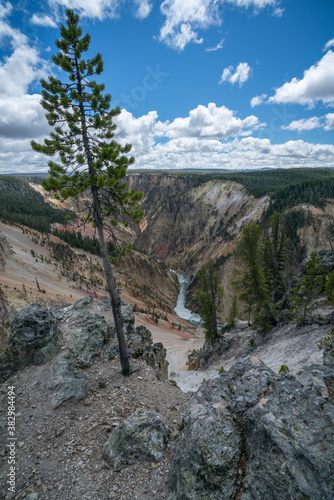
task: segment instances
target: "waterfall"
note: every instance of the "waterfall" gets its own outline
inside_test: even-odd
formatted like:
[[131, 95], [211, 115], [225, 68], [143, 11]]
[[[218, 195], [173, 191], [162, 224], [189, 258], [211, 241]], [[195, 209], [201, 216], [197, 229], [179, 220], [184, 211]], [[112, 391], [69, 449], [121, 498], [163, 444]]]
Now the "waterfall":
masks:
[[189, 282], [185, 277], [185, 276], [171, 269], [169, 270], [176, 274], [178, 279], [180, 288], [176, 306], [174, 310], [179, 317], [183, 319], [187, 320], [197, 325], [202, 325], [202, 320], [201, 316], [193, 312], [189, 309], [185, 307], [186, 298], [186, 294]]

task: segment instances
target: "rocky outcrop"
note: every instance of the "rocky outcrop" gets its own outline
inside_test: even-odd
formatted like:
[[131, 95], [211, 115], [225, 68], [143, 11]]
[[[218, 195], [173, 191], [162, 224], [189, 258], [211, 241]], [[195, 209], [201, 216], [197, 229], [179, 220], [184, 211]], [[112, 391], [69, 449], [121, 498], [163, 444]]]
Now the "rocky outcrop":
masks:
[[33, 304], [25, 308], [16, 315], [11, 326], [11, 330], [6, 351], [0, 357], [0, 381], [6, 380], [13, 372], [22, 369], [31, 363], [38, 365], [46, 363], [59, 352], [59, 332], [56, 318], [44, 305], [38, 304]]
[[125, 462], [134, 458], [139, 458], [145, 460], [162, 460], [170, 432], [159, 414], [152, 412], [139, 410], [129, 417], [113, 430], [105, 446], [104, 453], [105, 460], [116, 468], [120, 463]]
[[[110, 302], [109, 298], [105, 298], [98, 302], [94, 302], [92, 295], [69, 305], [53, 306], [49, 311], [44, 305], [34, 304], [24, 309], [16, 315], [13, 321], [7, 349], [0, 357], [0, 381], [6, 380], [12, 373], [23, 368], [31, 363], [38, 364], [43, 364], [51, 360], [58, 352], [60, 347], [59, 340], [66, 349], [72, 354], [76, 367], [83, 368], [91, 366], [96, 358], [104, 354], [106, 359], [114, 359], [119, 353], [118, 341], [114, 327]], [[154, 369], [158, 378], [168, 379], [168, 362], [166, 358], [166, 350], [161, 343], [153, 343], [151, 332], [144, 327], [134, 328], [135, 319], [131, 306], [123, 303], [122, 310], [124, 333], [128, 346], [130, 356], [143, 358]]]
[[74, 357], [76, 365], [81, 368], [91, 366], [95, 357], [99, 357], [105, 344], [107, 343], [112, 334], [112, 330], [103, 317], [96, 314], [92, 314], [87, 311], [93, 300], [93, 296], [91, 296], [80, 300], [71, 306], [57, 307], [52, 309], [59, 322], [59, 327], [63, 337], [65, 344]]
[[130, 352], [134, 357], [142, 357], [147, 363], [150, 366], [154, 369], [158, 377], [162, 379], [168, 379], [168, 362], [166, 358], [166, 349], [164, 348], [162, 343], [153, 343], [151, 332], [144, 326], [139, 326], [129, 332], [128, 340], [128, 344]]
[[85, 373], [76, 369], [72, 360], [71, 354], [68, 351], [58, 356], [53, 366], [54, 375], [47, 384], [47, 388], [50, 394], [53, 408], [57, 408], [63, 403], [70, 400], [74, 400], [79, 401], [86, 398], [88, 389], [87, 382], [87, 377]]
[[204, 384], [192, 398], [185, 415], [183, 429], [178, 437], [170, 473], [171, 500], [186, 499], [226, 499], [240, 498], [245, 500], [278, 498], [287, 500], [293, 498], [331, 499], [334, 488], [334, 445], [333, 394], [334, 372], [328, 365], [333, 355], [333, 343], [328, 343], [324, 358], [326, 365], [312, 365], [303, 369], [294, 378], [290, 373], [279, 377], [263, 363], [254, 357], [244, 358], [228, 371]]

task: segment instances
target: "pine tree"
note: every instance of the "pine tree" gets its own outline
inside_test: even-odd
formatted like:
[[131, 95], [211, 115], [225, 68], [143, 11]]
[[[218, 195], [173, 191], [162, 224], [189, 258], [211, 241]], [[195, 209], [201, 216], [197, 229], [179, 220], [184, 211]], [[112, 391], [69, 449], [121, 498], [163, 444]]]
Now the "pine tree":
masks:
[[42, 105], [46, 111], [46, 117], [50, 126], [55, 127], [49, 138], [44, 140], [44, 145], [31, 141], [32, 149], [50, 156], [56, 156], [56, 161], [49, 160], [49, 178], [42, 183], [46, 189], [54, 191], [58, 197], [65, 200], [70, 197], [76, 198], [86, 190], [90, 190], [91, 202], [86, 220], [91, 220], [96, 227], [100, 244], [107, 286], [111, 301], [120, 351], [122, 370], [123, 375], [129, 375], [130, 371], [126, 344], [123, 332], [123, 321], [121, 313], [121, 302], [108, 254], [104, 230], [107, 226], [113, 236], [112, 227], [121, 222], [127, 225], [127, 218], [139, 222], [142, 215], [138, 202], [142, 194], [126, 190], [126, 185], [122, 180], [126, 174], [126, 169], [135, 160], [127, 156], [131, 148], [130, 144], [123, 147], [113, 139], [116, 126], [112, 119], [120, 113], [120, 108], [110, 110], [111, 95], [103, 93], [105, 86], [96, 82], [93, 77], [102, 73], [103, 69], [102, 55], [98, 53], [93, 59], [83, 59], [81, 55], [89, 49], [90, 41], [90, 34], [82, 35], [82, 30], [79, 24], [79, 16], [68, 8], [66, 26], [62, 25], [60, 29], [61, 38], [55, 42], [59, 52], [52, 57], [53, 62], [69, 76], [65, 83], [51, 75], [47, 81], [42, 79]]
[[265, 275], [264, 269], [260, 262], [260, 227], [254, 222], [247, 223], [242, 231], [242, 237], [237, 249], [237, 254], [241, 260], [245, 265], [245, 271], [242, 275], [241, 279], [237, 280], [233, 283], [236, 288], [242, 292], [238, 298], [246, 304], [249, 317], [253, 316], [253, 324], [254, 328], [258, 328], [262, 331], [266, 331], [274, 322], [275, 316], [275, 309], [271, 300], [269, 287]]
[[282, 275], [287, 257], [287, 239], [284, 227], [282, 225], [280, 213], [275, 212], [272, 217], [271, 222], [271, 233], [266, 235], [262, 248], [262, 255], [265, 275], [271, 291], [271, 301], [275, 304], [278, 300], [283, 287], [283, 280]]
[[196, 292], [196, 296], [199, 311], [203, 319], [206, 339], [210, 341], [218, 336], [217, 314], [221, 311], [223, 298], [223, 289], [219, 284], [219, 277], [214, 263], [212, 259], [209, 259], [207, 263], [202, 267], [198, 273], [198, 283]]
[[309, 319], [317, 321], [314, 314], [314, 310], [318, 303], [317, 299], [323, 290], [325, 282], [325, 270], [320, 264], [319, 256], [314, 252], [308, 259], [305, 265], [305, 271], [301, 278], [298, 281], [298, 286], [293, 289], [293, 294], [290, 300], [291, 302], [291, 311], [293, 316], [298, 322], [300, 326], [304, 326], [307, 319]]
[[236, 295], [234, 295], [232, 301], [231, 310], [230, 308], [229, 318], [227, 324], [228, 327], [231, 328], [235, 325], [235, 321], [237, 317], [238, 312], [237, 311], [237, 299]]

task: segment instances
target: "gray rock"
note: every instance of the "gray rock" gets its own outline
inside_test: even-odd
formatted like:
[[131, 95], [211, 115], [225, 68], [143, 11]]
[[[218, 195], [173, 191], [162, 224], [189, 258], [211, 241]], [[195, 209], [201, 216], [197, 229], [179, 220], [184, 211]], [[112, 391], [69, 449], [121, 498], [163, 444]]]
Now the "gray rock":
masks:
[[66, 401], [74, 399], [74, 400], [79, 401], [86, 398], [87, 394], [87, 377], [85, 373], [76, 369], [72, 360], [70, 352], [64, 352], [58, 356], [53, 366], [54, 376], [48, 381], [47, 388], [51, 396], [51, 403], [54, 408], [56, 408]]
[[147, 363], [150, 366], [154, 369], [159, 378], [167, 380], [168, 378], [168, 362], [166, 358], [166, 349], [164, 348], [162, 343], [153, 343], [151, 332], [144, 326], [138, 326], [128, 334], [128, 346], [132, 353], [133, 357], [142, 357]]
[[329, 341], [328, 341], [325, 347], [323, 357], [323, 364], [328, 367], [332, 369], [334, 373], [334, 338], [333, 338]]
[[212, 407], [209, 402], [200, 405], [194, 398], [189, 405], [184, 418], [184, 427], [177, 440], [170, 472], [170, 485], [171, 493], [170, 500], [181, 500], [224, 499], [233, 498], [236, 488], [236, 482], [239, 458], [240, 437], [236, 425], [230, 412], [224, 407], [224, 403], [215, 403]]
[[71, 352], [76, 360], [76, 365], [80, 367], [87, 367], [92, 365], [94, 359], [100, 356], [104, 345], [108, 340], [110, 333], [109, 327], [103, 317], [96, 315], [88, 314], [83, 317], [78, 319], [69, 325], [60, 324], [60, 328]]
[[104, 453], [105, 460], [116, 468], [121, 463], [136, 458], [147, 460], [162, 460], [169, 435], [169, 430], [163, 421], [161, 416], [153, 412], [139, 410], [129, 417], [113, 430], [105, 446]]
[[172, 495], [170, 499], [198, 500], [203, 498], [212, 499], [225, 499], [233, 498], [236, 490], [236, 482], [238, 475], [238, 466], [241, 453], [241, 431], [237, 426], [236, 422], [240, 420], [244, 411], [256, 404], [261, 396], [268, 392], [269, 384], [277, 379], [275, 373], [261, 361], [254, 357], [248, 357], [243, 359], [222, 375], [203, 384], [194, 395], [190, 402], [185, 415], [183, 428], [177, 440], [170, 473], [170, 484]]
[[288, 499], [295, 498], [332, 499], [334, 488], [334, 406], [323, 377], [329, 375], [329, 370], [325, 367], [313, 365], [300, 374], [296, 379], [291, 375], [286, 375], [277, 382], [270, 395], [261, 399], [259, 403], [244, 414], [244, 432], [247, 455], [246, 472], [242, 487], [242, 499], [261, 499], [271, 498]]
[[32, 304], [19, 312], [15, 317], [12, 323], [10, 335], [8, 341], [8, 346], [5, 352], [0, 359], [0, 379], [4, 380], [15, 371], [20, 370], [31, 363], [42, 364], [50, 360], [59, 350], [59, 331], [57, 325], [57, 321], [53, 314], [43, 305], [39, 304]]
[[[203, 348], [200, 353], [200, 365], [202, 368], [207, 366], [211, 362], [229, 348], [232, 342], [232, 339], [226, 337], [222, 334], [221, 336], [213, 341], [205, 341]], [[226, 330], [229, 330], [228, 326]]]

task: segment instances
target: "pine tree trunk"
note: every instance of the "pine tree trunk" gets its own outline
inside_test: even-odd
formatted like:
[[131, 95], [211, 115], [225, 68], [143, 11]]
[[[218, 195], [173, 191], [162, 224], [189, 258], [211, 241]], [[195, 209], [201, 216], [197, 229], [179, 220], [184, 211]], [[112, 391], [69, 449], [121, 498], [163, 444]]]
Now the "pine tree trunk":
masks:
[[106, 281], [107, 287], [110, 297], [113, 314], [119, 347], [120, 358], [122, 369], [122, 374], [126, 376], [130, 375], [130, 367], [129, 363], [126, 343], [123, 330], [123, 320], [121, 312], [121, 300], [117, 289], [116, 284], [108, 254], [103, 228], [103, 222], [100, 211], [97, 189], [94, 186], [92, 187], [93, 201], [94, 221], [98, 232]]

